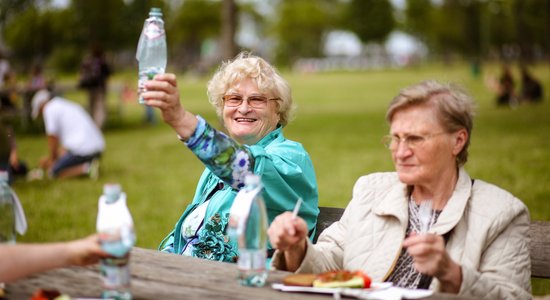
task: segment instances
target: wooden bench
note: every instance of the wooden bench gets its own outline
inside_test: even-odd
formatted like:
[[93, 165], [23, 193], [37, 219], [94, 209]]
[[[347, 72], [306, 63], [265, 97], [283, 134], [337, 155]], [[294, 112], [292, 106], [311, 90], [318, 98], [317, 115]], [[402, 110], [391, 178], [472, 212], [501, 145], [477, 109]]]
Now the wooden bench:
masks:
[[[532, 277], [539, 278], [545, 278], [550, 279], [550, 221], [532, 221], [530, 227], [529, 234], [531, 239], [530, 246], [530, 251], [532, 270]], [[316, 234], [313, 241], [316, 242], [320, 233], [334, 222], [339, 220], [344, 210], [343, 208], [325, 207], [320, 207], [320, 213], [318, 217], [316, 228]]]

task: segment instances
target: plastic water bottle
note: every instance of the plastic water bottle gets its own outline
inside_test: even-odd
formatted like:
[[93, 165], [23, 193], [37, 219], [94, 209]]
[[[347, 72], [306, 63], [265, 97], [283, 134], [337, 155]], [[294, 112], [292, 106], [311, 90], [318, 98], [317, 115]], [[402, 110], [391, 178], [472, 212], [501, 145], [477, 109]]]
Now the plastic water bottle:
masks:
[[26, 232], [27, 226], [26, 218], [21, 204], [15, 192], [9, 187], [9, 176], [7, 171], [0, 171], [0, 243], [15, 243], [16, 239], [16, 232], [22, 235]]
[[162, 18], [162, 12], [160, 8], [151, 8], [149, 14], [149, 18], [146, 19], [144, 25], [139, 41], [136, 54], [139, 66], [139, 78], [138, 85], [139, 103], [143, 103], [143, 99], [141, 95], [145, 90], [145, 82], [152, 79], [157, 74], [161, 74], [165, 72], [167, 61], [167, 46], [164, 26], [164, 22]]
[[15, 223], [15, 210], [13, 198], [11, 189], [8, 183], [8, 173], [5, 171], [0, 171], [0, 243], [4, 243], [13, 244], [16, 242]]
[[262, 194], [263, 187], [259, 175], [250, 174], [245, 177], [245, 185], [242, 190], [238, 192], [230, 211], [230, 217], [228, 229], [228, 233], [232, 238], [236, 238], [238, 242], [239, 254], [237, 265], [239, 272], [238, 279], [241, 285], [260, 287], [264, 285], [267, 277], [266, 265], [267, 247], [267, 213]]
[[126, 195], [123, 193], [119, 184], [105, 184], [103, 188], [103, 195], [100, 197], [98, 206], [97, 229], [103, 250], [114, 257], [101, 260], [100, 267], [103, 278], [103, 298], [120, 299], [132, 299], [130, 288], [130, 280], [129, 261], [130, 251], [136, 240], [134, 230], [132, 218], [126, 204]]

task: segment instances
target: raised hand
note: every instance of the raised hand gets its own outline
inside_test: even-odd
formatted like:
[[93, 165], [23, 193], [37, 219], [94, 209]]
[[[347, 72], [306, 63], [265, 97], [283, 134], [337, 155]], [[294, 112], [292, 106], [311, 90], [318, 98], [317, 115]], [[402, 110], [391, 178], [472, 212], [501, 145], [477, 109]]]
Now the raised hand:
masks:
[[180, 97], [175, 74], [167, 73], [165, 74], [157, 74], [154, 79], [147, 82], [145, 84], [146, 91], [142, 95], [145, 105], [158, 108], [160, 109], [163, 120], [169, 125], [185, 140], [190, 137], [196, 128], [197, 120], [195, 116], [186, 110], [180, 102]]

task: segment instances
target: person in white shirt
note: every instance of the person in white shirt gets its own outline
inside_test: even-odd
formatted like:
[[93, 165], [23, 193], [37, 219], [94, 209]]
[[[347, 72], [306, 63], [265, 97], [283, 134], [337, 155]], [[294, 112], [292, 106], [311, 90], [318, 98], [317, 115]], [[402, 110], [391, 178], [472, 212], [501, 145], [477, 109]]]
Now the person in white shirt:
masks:
[[33, 98], [32, 103], [32, 116], [35, 120], [41, 115], [43, 116], [48, 142], [49, 154], [40, 160], [40, 167], [48, 171], [48, 175], [52, 178], [64, 178], [85, 175], [89, 175], [93, 180], [97, 178], [99, 159], [105, 148], [105, 142], [101, 132], [88, 113], [79, 105], [61, 97], [52, 97], [51, 93], [44, 89], [37, 92]]

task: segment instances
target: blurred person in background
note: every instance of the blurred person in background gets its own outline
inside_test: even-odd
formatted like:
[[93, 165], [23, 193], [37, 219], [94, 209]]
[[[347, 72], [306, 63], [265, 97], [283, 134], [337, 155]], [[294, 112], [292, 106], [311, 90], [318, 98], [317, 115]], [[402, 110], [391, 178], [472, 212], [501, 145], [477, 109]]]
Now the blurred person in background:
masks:
[[[143, 93], [145, 104], [160, 109], [163, 120], [174, 129], [180, 139], [206, 166], [197, 186], [194, 198], [182, 215], [172, 231], [158, 247], [162, 251], [214, 260], [234, 262], [238, 256], [237, 241], [230, 239], [225, 233], [230, 208], [237, 193], [244, 185], [244, 178], [248, 173], [260, 174], [264, 188], [264, 195], [269, 221], [282, 212], [292, 210], [298, 198], [304, 199], [299, 214], [306, 221], [307, 235], [313, 237], [318, 213], [318, 190], [313, 166], [309, 155], [300, 143], [286, 139], [283, 134], [283, 128], [289, 123], [293, 107], [290, 86], [271, 65], [262, 58], [242, 52], [233, 60], [224, 63], [208, 84], [207, 95], [229, 135], [215, 129], [201, 117], [193, 114], [181, 104], [175, 74], [156, 75], [154, 79], [146, 83], [147, 91]], [[271, 248], [267, 255], [271, 256]]]
[[98, 46], [93, 46], [90, 55], [85, 58], [81, 66], [79, 83], [79, 87], [86, 90], [88, 94], [89, 107], [89, 111], [95, 123], [100, 129], [103, 128], [106, 119], [107, 109], [107, 82], [108, 78], [111, 74], [111, 69], [104, 56], [102, 49]]
[[11, 126], [5, 122], [3, 118], [0, 118], [0, 170], [9, 172], [8, 173], [10, 185], [16, 177], [26, 176], [28, 170], [27, 166], [25, 162], [19, 159], [16, 142], [15, 135]]
[[42, 169], [47, 171], [50, 178], [64, 178], [87, 175], [96, 180], [98, 175], [99, 159], [105, 147], [105, 142], [102, 133], [86, 111], [80, 105], [60, 97], [53, 97], [48, 90], [43, 89], [36, 93], [32, 101], [32, 118], [37, 119], [41, 114], [43, 117], [48, 143], [49, 154], [41, 159], [39, 164]]
[[304, 221], [287, 212], [275, 218], [268, 231], [271, 243], [277, 250], [272, 261], [274, 268], [301, 273], [317, 273], [340, 269], [365, 271], [375, 282], [388, 281], [399, 287], [431, 289], [435, 291], [491, 299], [531, 299], [529, 238], [528, 234], [530, 219], [526, 206], [510, 193], [494, 185], [470, 177], [464, 168], [467, 158], [473, 124], [473, 100], [458, 87], [433, 81], [425, 81], [402, 90], [389, 105], [386, 118], [390, 126], [390, 134], [384, 140], [384, 144], [389, 148], [396, 172], [375, 173], [359, 178], [353, 189], [353, 196], [341, 218], [321, 233], [315, 246], [307, 238], [307, 227]]
[[20, 95], [19, 94], [20, 90], [18, 85], [16, 72], [13, 70], [9, 70], [3, 77], [3, 85], [0, 91], [0, 112], [5, 115], [17, 116], [18, 111], [18, 107]]
[[512, 74], [510, 67], [506, 63], [502, 67], [502, 72], [500, 77], [498, 81], [497, 102], [498, 106], [508, 105], [509, 106], [513, 106], [517, 105], [517, 100], [515, 90], [515, 81]]
[[527, 102], [535, 103], [543, 101], [543, 89], [542, 85], [539, 80], [538, 80], [532, 75], [527, 66], [523, 65], [520, 67], [521, 71], [521, 91], [520, 96], [522, 101]]

